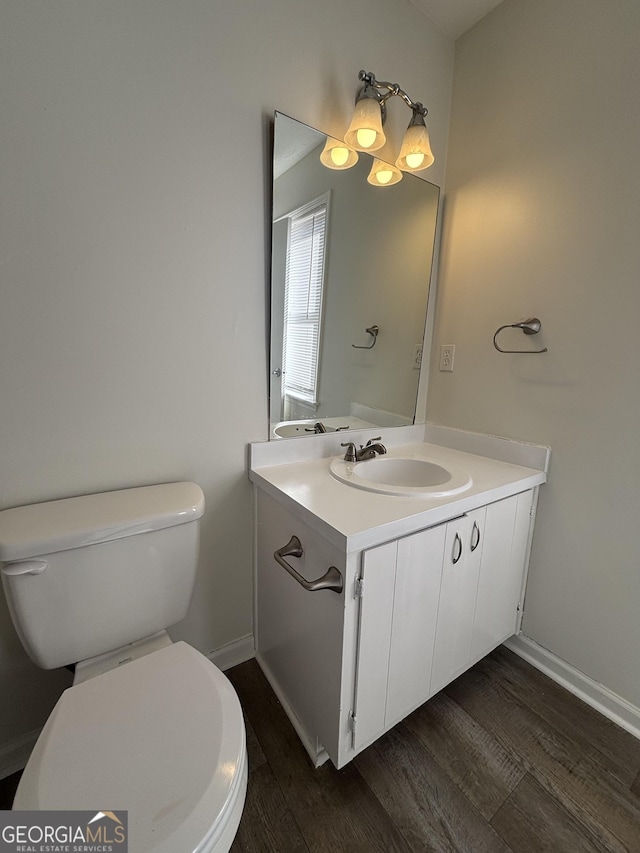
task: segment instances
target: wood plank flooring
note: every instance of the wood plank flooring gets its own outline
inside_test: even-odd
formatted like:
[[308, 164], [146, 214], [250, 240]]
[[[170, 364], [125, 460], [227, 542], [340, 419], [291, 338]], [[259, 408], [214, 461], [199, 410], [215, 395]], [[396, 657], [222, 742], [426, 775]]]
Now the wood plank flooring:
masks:
[[[390, 731], [339, 772], [329, 763], [315, 770], [255, 660], [227, 671], [241, 699], [247, 724], [249, 775], [247, 802], [232, 853], [297, 853], [303, 851], [338, 853], [386, 851], [436, 851], [440, 853], [593, 853], [605, 851], [640, 853], [640, 742], [507, 650], [501, 647]], [[19, 773], [0, 782], [0, 808], [10, 808]]]
[[391, 730], [340, 772], [328, 763], [315, 771], [282, 709], [254, 660], [228, 671], [246, 714], [250, 767], [247, 803], [232, 853], [384, 851], [436, 851], [440, 853], [576, 853], [602, 851], [640, 853], [640, 742], [504, 648], [500, 648]]

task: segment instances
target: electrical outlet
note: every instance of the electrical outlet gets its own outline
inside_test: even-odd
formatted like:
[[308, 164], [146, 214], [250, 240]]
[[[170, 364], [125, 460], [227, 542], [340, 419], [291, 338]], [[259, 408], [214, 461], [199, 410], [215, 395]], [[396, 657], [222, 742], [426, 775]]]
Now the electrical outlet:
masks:
[[439, 369], [440, 371], [453, 372], [454, 366], [455, 344], [441, 344], [440, 354]]
[[413, 363], [412, 365], [413, 369], [420, 369], [422, 360], [423, 348], [423, 344], [417, 343], [419, 344], [415, 344], [414, 351]]

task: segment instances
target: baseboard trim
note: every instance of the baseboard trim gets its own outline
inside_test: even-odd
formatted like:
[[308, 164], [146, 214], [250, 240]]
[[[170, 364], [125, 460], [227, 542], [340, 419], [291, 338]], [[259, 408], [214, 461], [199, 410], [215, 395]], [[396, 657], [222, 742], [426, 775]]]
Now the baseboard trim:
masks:
[[508, 639], [504, 644], [508, 648], [602, 714], [640, 740], [640, 709], [602, 685], [523, 634], [519, 634]]
[[9, 776], [18, 771], [23, 770], [42, 730], [38, 728], [16, 738], [0, 747], [0, 779]]
[[252, 659], [255, 655], [253, 634], [248, 634], [210, 652], [207, 656], [217, 667], [223, 671]]

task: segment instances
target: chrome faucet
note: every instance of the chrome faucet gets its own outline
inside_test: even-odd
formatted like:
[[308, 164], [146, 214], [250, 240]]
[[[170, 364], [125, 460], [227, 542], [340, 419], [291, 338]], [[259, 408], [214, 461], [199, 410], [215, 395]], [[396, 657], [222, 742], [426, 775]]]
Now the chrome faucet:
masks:
[[353, 442], [341, 443], [341, 446], [347, 448], [343, 461], [350, 462], [363, 461], [374, 457], [377, 455], [382, 455], [388, 453], [384, 445], [376, 442], [380, 442], [381, 437], [377, 437], [369, 440], [364, 446], [360, 445], [360, 449], [356, 451], [356, 447]]
[[380, 443], [381, 436], [368, 440], [365, 446], [360, 445], [360, 450], [356, 452], [357, 461], [361, 461], [375, 457], [377, 455], [382, 455], [387, 453], [386, 447]]
[[356, 462], [356, 455], [357, 453], [355, 444], [352, 442], [348, 442], [346, 443], [341, 443], [340, 447], [341, 446], [347, 448], [344, 458], [344, 462]]

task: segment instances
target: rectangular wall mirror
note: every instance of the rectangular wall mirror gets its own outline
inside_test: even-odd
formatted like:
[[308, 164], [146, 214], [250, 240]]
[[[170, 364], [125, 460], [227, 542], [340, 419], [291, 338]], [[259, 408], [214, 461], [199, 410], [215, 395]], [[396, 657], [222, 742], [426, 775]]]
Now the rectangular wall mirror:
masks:
[[272, 241], [270, 386], [269, 437], [274, 439], [340, 430], [414, 424], [438, 210], [439, 188], [416, 175], [405, 174], [399, 183], [386, 187], [375, 187], [366, 182], [374, 157], [360, 153], [358, 164], [347, 170], [328, 169], [319, 160], [327, 138], [323, 133], [277, 112], [275, 118]]

